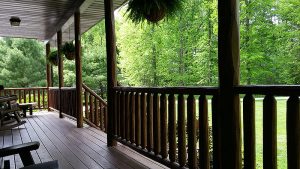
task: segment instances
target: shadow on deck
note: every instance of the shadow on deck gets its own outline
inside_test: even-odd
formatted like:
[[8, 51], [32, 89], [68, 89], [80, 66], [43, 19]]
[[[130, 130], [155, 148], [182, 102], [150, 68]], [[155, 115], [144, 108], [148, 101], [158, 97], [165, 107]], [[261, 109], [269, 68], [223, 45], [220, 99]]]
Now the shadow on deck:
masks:
[[[128, 148], [123, 145], [119, 144], [115, 147], [107, 147], [106, 142], [106, 134], [94, 128], [85, 125], [84, 128], [76, 128], [76, 122], [67, 118], [59, 119], [57, 114], [52, 112], [42, 111], [26, 118], [27, 123], [17, 128], [0, 132], [0, 147], [4, 147], [34, 141], [38, 141], [41, 143], [40, 148], [32, 153], [35, 163], [39, 163], [54, 160], [58, 160], [61, 169], [67, 169], [71, 168], [80, 169], [117, 168], [123, 169], [138, 168], [167, 168], [160, 164], [149, 159]], [[11, 156], [0, 159], [1, 169], [3, 166], [3, 160], [10, 160], [11, 168], [19, 168], [23, 166], [19, 155]]]

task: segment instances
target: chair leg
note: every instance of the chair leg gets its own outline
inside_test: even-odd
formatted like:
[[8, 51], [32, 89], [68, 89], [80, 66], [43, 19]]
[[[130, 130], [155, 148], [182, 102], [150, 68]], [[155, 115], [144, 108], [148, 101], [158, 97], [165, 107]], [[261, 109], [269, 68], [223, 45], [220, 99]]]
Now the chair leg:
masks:
[[26, 152], [19, 153], [20, 156], [23, 164], [24, 166], [28, 166], [34, 164], [35, 164], [31, 154], [30, 151], [26, 151]]

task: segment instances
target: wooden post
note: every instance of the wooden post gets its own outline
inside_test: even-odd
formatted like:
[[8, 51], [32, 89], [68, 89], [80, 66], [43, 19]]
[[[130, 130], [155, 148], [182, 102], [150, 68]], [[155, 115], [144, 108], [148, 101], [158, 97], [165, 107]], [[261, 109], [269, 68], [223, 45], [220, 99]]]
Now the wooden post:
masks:
[[75, 57], [76, 75], [76, 106], [77, 122], [77, 126], [78, 128], [82, 128], [83, 127], [83, 123], [82, 98], [82, 71], [81, 52], [81, 44], [80, 25], [80, 12], [78, 11], [76, 11], [74, 15], [75, 31]]
[[63, 118], [63, 116], [61, 110], [63, 106], [62, 103], [63, 98], [62, 100], [61, 88], [64, 86], [63, 77], [63, 65], [62, 50], [61, 52], [62, 48], [62, 33], [60, 29], [57, 33], [57, 48], [59, 61], [58, 65], [59, 81], [59, 95], [60, 99], [59, 106], [59, 117], [62, 118]]
[[115, 33], [114, 16], [114, 12], [113, 1], [111, 0], [104, 0], [105, 10], [105, 23], [106, 39], [107, 61], [107, 107], [108, 121], [107, 142], [108, 146], [112, 146], [116, 145], [116, 141], [114, 140], [114, 136], [113, 132], [114, 130], [113, 126], [114, 122], [114, 99], [114, 87], [117, 86], [116, 73], [116, 42]]
[[221, 151], [221, 157], [220, 164], [219, 168], [241, 169], [241, 135], [240, 108], [240, 104], [239, 95], [234, 93], [234, 86], [239, 85], [239, 13], [239, 0], [218, 0], [218, 58], [219, 80], [220, 91], [219, 96], [219, 104], [220, 126], [217, 127], [220, 129], [221, 141], [220, 149], [217, 151]]
[[[46, 64], [47, 62], [46, 66], [47, 80], [47, 88], [48, 92], [47, 92], [49, 95], [49, 87], [52, 87], [52, 81], [51, 68], [51, 64], [49, 64], [49, 62], [47, 60], [47, 56], [49, 55], [50, 51], [50, 45], [49, 41], [46, 45]], [[49, 105], [49, 100], [50, 102], [49, 96], [47, 96], [48, 104]], [[50, 111], [50, 109], [48, 105], [48, 111]]]

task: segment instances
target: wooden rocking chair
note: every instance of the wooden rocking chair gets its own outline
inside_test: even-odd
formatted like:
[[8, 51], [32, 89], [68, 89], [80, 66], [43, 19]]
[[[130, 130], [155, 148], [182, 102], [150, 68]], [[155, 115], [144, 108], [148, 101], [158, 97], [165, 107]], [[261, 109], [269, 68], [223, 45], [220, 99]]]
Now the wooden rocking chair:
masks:
[[[19, 107], [17, 102], [17, 97], [16, 95], [13, 95], [9, 96], [0, 96], [0, 130], [5, 130], [13, 128], [21, 125], [25, 123], [27, 121], [22, 121], [19, 112]], [[2, 89], [3, 91], [3, 86], [0, 86], [0, 90]]]
[[[52, 161], [39, 164], [35, 164], [31, 154], [30, 151], [35, 150], [39, 148], [40, 144], [39, 142], [28, 142], [30, 143], [26, 143], [12, 146], [0, 149], [0, 158], [7, 156], [18, 154], [19, 154], [21, 159], [24, 166], [24, 167], [20, 169], [58, 169], [58, 163], [56, 159], [56, 161]], [[10, 162], [9, 160], [5, 160], [4, 163], [4, 169], [10, 169]]]

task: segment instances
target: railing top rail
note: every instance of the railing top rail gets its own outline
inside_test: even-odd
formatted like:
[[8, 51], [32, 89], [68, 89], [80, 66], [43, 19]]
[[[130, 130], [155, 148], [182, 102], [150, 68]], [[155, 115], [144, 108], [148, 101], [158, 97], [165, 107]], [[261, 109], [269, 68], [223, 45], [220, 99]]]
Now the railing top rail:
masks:
[[34, 90], [43, 89], [47, 89], [47, 87], [28, 87], [26, 88], [4, 88], [4, 90]]
[[117, 91], [130, 92], [135, 92], [154, 93], [173, 94], [188, 94], [199, 95], [203, 94], [208, 95], [214, 95], [218, 93], [218, 87], [115, 87], [113, 88]]
[[235, 87], [235, 91], [239, 94], [256, 94], [269, 95], [284, 96], [288, 96], [295, 95], [300, 96], [300, 85], [253, 85], [249, 86], [237, 86]]
[[[74, 87], [61, 87], [62, 90], [76, 90], [76, 88]], [[59, 90], [59, 87], [49, 87], [49, 90]]]
[[99, 100], [101, 100], [99, 101], [103, 103], [101, 104], [107, 105], [106, 101], [101, 98], [100, 96], [87, 86], [84, 84], [82, 84], [82, 87], [88, 92]]

